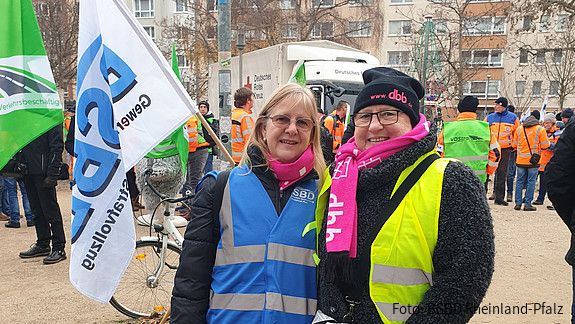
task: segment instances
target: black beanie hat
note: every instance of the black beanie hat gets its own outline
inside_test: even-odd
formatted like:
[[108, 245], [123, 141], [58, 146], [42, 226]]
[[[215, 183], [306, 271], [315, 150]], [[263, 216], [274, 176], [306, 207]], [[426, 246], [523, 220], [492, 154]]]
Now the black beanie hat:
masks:
[[409, 116], [413, 127], [419, 122], [419, 100], [423, 98], [424, 94], [424, 89], [419, 81], [399, 71], [385, 67], [376, 67], [363, 72], [364, 87], [357, 96], [353, 113], [356, 114], [362, 109], [374, 105], [383, 104], [392, 106], [397, 108]]
[[201, 101], [198, 103], [198, 109], [200, 105], [205, 105], [208, 111], [209, 111], [210, 107], [208, 101], [205, 100]]
[[561, 117], [564, 118], [571, 118], [574, 114], [572, 109], [571, 108], [567, 108], [561, 112]]
[[474, 96], [465, 96], [459, 103], [457, 107], [458, 111], [461, 112], [476, 112], [477, 108], [479, 104], [479, 100]]
[[538, 120], [540, 120], [540, 111], [538, 110], [534, 110], [531, 112], [531, 116], [535, 117]]
[[499, 97], [499, 98], [495, 100], [496, 105], [497, 104], [501, 104], [501, 105], [506, 108], [508, 106], [508, 102], [507, 98], [503, 97]]

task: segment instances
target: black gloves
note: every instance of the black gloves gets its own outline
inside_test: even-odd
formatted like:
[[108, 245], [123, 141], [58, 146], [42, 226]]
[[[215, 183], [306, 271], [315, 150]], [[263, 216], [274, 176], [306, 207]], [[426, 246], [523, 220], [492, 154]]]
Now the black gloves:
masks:
[[57, 179], [55, 178], [50, 177], [46, 177], [43, 182], [43, 187], [46, 188], [53, 188], [57, 186]]

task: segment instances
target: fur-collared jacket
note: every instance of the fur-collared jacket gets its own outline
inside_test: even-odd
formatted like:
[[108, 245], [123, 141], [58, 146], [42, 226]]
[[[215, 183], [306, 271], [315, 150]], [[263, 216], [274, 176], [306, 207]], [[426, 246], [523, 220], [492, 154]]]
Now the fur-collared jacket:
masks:
[[[432, 261], [434, 266], [433, 285], [426, 293], [418, 308], [406, 323], [466, 323], [472, 316], [484, 297], [491, 280], [494, 267], [494, 238], [491, 215], [483, 186], [470, 169], [459, 162], [449, 162], [445, 170], [438, 226], [438, 238]], [[390, 200], [390, 195], [401, 172], [424, 154], [434, 149], [436, 142], [436, 130], [434, 127], [425, 138], [390, 157], [374, 168], [359, 171], [357, 192], [358, 224], [358, 258], [352, 262], [353, 286], [343, 283], [336, 274], [334, 281], [328, 281], [325, 261], [319, 264], [319, 283], [318, 308], [327, 315], [341, 322], [349, 307], [344, 297], [352, 291], [360, 303], [354, 309], [355, 323], [381, 323], [382, 321], [369, 295], [369, 269], [361, 260], [368, 259], [372, 242], [368, 240], [370, 233], [379, 232], [380, 228], [375, 228], [376, 219], [382, 216], [381, 211]], [[326, 258], [325, 234], [327, 216], [324, 221], [320, 234], [319, 247], [319, 256], [322, 261]], [[461, 306], [461, 311], [440, 313], [432, 311], [449, 303]]]

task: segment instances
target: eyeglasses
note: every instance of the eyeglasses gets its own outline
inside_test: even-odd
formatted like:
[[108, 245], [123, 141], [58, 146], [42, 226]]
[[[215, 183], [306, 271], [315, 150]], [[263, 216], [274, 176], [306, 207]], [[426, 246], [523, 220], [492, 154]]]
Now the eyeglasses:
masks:
[[356, 127], [368, 127], [371, 123], [373, 116], [376, 115], [379, 122], [383, 126], [397, 123], [398, 119], [399, 110], [386, 110], [373, 113], [358, 113], [353, 115], [353, 122]]
[[[265, 116], [265, 118], [271, 119], [273, 124], [277, 127], [282, 128], [288, 128], [293, 120], [289, 116], [283, 115], [276, 115], [274, 116]], [[295, 124], [298, 129], [306, 131], [312, 129], [314, 125], [314, 121], [308, 118], [303, 117], [295, 118]]]

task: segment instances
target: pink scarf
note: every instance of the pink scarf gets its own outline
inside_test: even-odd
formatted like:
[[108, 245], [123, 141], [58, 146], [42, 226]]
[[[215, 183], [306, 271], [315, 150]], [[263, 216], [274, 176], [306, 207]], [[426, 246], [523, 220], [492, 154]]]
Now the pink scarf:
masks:
[[298, 181], [310, 172], [314, 166], [314, 155], [310, 144], [297, 160], [291, 163], [283, 163], [278, 161], [267, 154], [267, 158], [271, 169], [279, 181], [280, 190], [283, 190]]
[[412, 130], [399, 137], [384, 141], [363, 151], [358, 150], [354, 137], [341, 147], [336, 155], [329, 200], [326, 239], [327, 252], [348, 252], [350, 258], [357, 258], [357, 215], [356, 194], [359, 170], [366, 168], [372, 168], [378, 165], [387, 158], [426, 136], [429, 132], [429, 125], [424, 115], [420, 113], [420, 121]]

